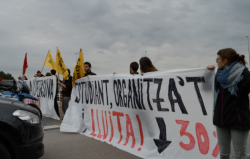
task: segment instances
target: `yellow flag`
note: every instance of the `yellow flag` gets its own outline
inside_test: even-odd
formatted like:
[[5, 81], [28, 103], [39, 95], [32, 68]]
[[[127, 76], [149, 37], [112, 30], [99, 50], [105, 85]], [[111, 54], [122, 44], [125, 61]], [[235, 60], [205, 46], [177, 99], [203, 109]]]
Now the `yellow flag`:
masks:
[[80, 49], [80, 52], [78, 60], [76, 65], [74, 71], [72, 79], [72, 87], [74, 86], [75, 82], [75, 80], [79, 79], [83, 77], [84, 77], [85, 73], [84, 68], [84, 61], [82, 49]]
[[57, 46], [57, 49], [56, 62], [54, 66], [55, 66], [55, 70], [62, 75], [63, 75], [64, 79], [67, 80], [68, 80], [68, 74], [69, 74], [67, 69], [63, 61], [62, 57], [58, 48]]
[[44, 64], [45, 65], [52, 69], [55, 69], [54, 64], [54, 63], [50, 50], [49, 50]]

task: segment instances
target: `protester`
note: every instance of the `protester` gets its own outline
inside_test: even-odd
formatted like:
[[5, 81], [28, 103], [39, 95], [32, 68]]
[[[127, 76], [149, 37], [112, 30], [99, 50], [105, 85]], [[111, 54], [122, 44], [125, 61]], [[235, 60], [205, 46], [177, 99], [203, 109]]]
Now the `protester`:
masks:
[[[59, 118], [60, 116], [59, 109], [57, 101], [58, 91], [58, 85], [56, 85], [56, 93], [54, 101], [54, 108], [58, 116]], [[51, 76], [56, 76], [57, 78], [56, 74], [56, 70], [52, 69], [51, 72]]]
[[70, 74], [70, 70], [68, 69], [69, 74], [68, 77], [70, 79], [66, 80], [63, 80], [63, 82], [58, 81], [58, 85], [59, 84], [61, 85], [63, 89], [62, 93], [63, 95], [62, 108], [64, 112], [65, 113], [68, 107], [68, 104], [70, 100], [72, 88], [72, 76]]
[[[232, 141], [234, 150], [235, 158], [238, 159], [245, 159], [246, 155], [246, 147], [248, 135], [250, 127], [250, 121], [249, 100], [248, 95], [250, 91], [250, 73], [246, 66], [245, 55], [239, 55], [234, 49], [230, 48], [226, 48], [218, 51], [216, 60], [218, 68], [215, 78], [215, 91], [216, 95], [214, 112], [213, 123], [216, 127], [218, 139], [220, 154], [220, 158], [229, 159], [230, 155], [231, 145], [231, 139]], [[216, 66], [210, 65], [206, 67], [212, 71]]]
[[136, 62], [132, 62], [130, 65], [130, 74], [139, 74], [137, 71], [139, 67], [139, 64]]
[[28, 80], [26, 76], [22, 76], [23, 81], [24, 80]]
[[[135, 74], [139, 74], [137, 71], [139, 67], [139, 64], [136, 62], [132, 62], [130, 65], [130, 74], [135, 75]], [[115, 71], [113, 74], [117, 74]]]
[[37, 71], [37, 75], [36, 73], [37, 76], [35, 77], [44, 77], [43, 73], [42, 75], [40, 71]]
[[51, 73], [47, 72], [45, 76], [48, 77], [46, 76], [51, 76]]
[[56, 72], [56, 70], [52, 69], [51, 71], [51, 75], [53, 75], [57, 77]]
[[89, 77], [91, 75], [97, 75], [91, 71], [91, 63], [87, 62], [84, 63], [85, 77], [88, 76]]
[[19, 76], [18, 79], [19, 80], [13, 80], [13, 85], [15, 85], [17, 89], [16, 88], [17, 92], [25, 93], [29, 94], [30, 92], [28, 85], [24, 82], [23, 77]]
[[139, 62], [140, 63], [140, 67], [141, 75], [145, 74], [143, 73], [158, 71], [154, 66], [151, 61], [148, 57], [142, 57]]

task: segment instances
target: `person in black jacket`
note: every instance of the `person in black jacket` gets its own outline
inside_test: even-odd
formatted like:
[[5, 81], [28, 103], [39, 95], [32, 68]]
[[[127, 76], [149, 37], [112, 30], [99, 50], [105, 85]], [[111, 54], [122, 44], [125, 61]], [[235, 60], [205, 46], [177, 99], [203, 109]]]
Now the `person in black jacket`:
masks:
[[[220, 152], [220, 158], [229, 159], [230, 155], [231, 145], [231, 140], [232, 140], [235, 156], [236, 159], [245, 159], [246, 155], [246, 147], [248, 135], [250, 127], [250, 118], [249, 103], [249, 99], [248, 95], [250, 91], [250, 73], [246, 66], [245, 55], [239, 55], [235, 50], [230, 48], [226, 48], [218, 51], [216, 60], [218, 67], [215, 79], [215, 94], [216, 92], [215, 105], [214, 110], [213, 123], [216, 127], [217, 133]], [[213, 65], [209, 65], [207, 68], [211, 70], [215, 68]]]
[[[59, 118], [60, 116], [59, 109], [57, 101], [58, 91], [58, 85], [56, 85], [56, 93], [54, 101], [54, 108], [56, 112], [56, 113], [58, 116]], [[57, 80], [58, 78], [56, 75], [56, 70], [52, 69], [51, 71], [51, 75], [54, 76], [56, 76]]]
[[72, 88], [72, 76], [70, 74], [70, 70], [68, 69], [69, 74], [68, 76], [68, 80], [63, 80], [62, 84], [59, 80], [58, 83], [59, 84], [61, 85], [63, 90], [62, 93], [63, 94], [62, 107], [64, 113], [65, 115], [67, 108], [68, 110], [68, 105], [70, 100]]
[[84, 77], [88, 76], [88, 77], [92, 75], [97, 75], [95, 73], [91, 72], [91, 63], [87, 62], [84, 63], [85, 76]]

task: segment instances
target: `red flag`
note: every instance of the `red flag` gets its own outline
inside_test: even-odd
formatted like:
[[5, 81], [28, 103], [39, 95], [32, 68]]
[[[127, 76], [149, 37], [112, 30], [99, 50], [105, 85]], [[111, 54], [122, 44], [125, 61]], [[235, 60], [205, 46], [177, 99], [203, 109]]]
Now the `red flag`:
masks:
[[27, 58], [27, 54], [26, 52], [25, 57], [23, 67], [23, 71], [22, 75], [25, 75], [26, 69], [27, 68], [28, 68]]

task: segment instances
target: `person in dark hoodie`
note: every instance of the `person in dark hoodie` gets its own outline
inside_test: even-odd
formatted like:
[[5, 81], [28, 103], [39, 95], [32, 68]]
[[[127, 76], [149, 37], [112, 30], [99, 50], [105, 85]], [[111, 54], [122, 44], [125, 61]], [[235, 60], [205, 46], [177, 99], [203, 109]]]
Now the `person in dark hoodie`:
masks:
[[[214, 108], [213, 124], [217, 127], [216, 128], [221, 159], [229, 159], [230, 155], [231, 145], [231, 140], [232, 140], [235, 156], [236, 159], [245, 159], [246, 155], [246, 147], [248, 135], [250, 127], [250, 118], [249, 103], [249, 99], [248, 95], [250, 91], [250, 73], [246, 66], [245, 55], [239, 55], [234, 49], [230, 48], [226, 48], [218, 51], [216, 60], [218, 68], [215, 78], [215, 95], [216, 93]], [[215, 68], [213, 65], [209, 65], [207, 68], [211, 70]]]
[[68, 110], [68, 105], [70, 100], [72, 88], [72, 76], [70, 75], [70, 71], [68, 68], [68, 74], [69, 72], [68, 79], [69, 80], [63, 80], [63, 82], [57, 81], [59, 82], [57, 83], [61, 85], [63, 90], [62, 93], [63, 94], [62, 107], [63, 112], [66, 113], [67, 108]]

